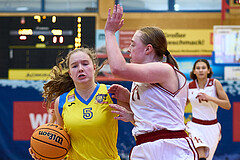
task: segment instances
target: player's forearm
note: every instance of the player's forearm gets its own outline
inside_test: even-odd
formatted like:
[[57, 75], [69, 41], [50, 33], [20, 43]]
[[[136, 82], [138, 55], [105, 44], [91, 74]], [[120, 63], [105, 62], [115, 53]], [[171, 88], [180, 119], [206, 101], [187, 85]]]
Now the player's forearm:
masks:
[[212, 97], [210, 100], [215, 103], [222, 108], [228, 110], [230, 110], [231, 106], [230, 102], [227, 100], [223, 100], [218, 98]]
[[114, 33], [110, 32], [105, 32], [106, 47], [108, 58], [109, 63], [110, 67], [112, 73], [117, 75], [121, 74], [121, 71], [123, 71], [126, 64], [126, 62], [121, 52], [117, 43], [117, 41]]

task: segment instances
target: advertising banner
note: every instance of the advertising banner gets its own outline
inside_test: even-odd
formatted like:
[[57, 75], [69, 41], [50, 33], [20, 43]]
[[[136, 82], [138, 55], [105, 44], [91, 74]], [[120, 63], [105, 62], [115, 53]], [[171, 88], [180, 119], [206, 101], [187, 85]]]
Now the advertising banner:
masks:
[[[168, 29], [164, 30], [164, 31], [168, 44], [168, 49], [172, 55], [177, 56], [210, 56], [212, 55], [213, 47], [213, 34], [211, 29], [187, 29], [183, 30], [175, 29], [174, 30]], [[121, 49], [123, 53], [126, 53], [131, 41], [133, 35], [134, 35], [135, 31], [133, 30], [123, 30], [119, 32], [119, 44]]]
[[[43, 99], [41, 95], [43, 85], [46, 81], [30, 81], [0, 80], [0, 93], [1, 97], [0, 106], [0, 126], [1, 124], [0, 133], [0, 160], [19, 160], [32, 159], [28, 151], [30, 144], [30, 139], [31, 135], [36, 128], [42, 124], [49, 122], [51, 115], [47, 113], [45, 108], [42, 105]], [[240, 160], [240, 120], [239, 116], [240, 108], [240, 103], [239, 99], [240, 93], [240, 81], [227, 81], [221, 80], [222, 85], [228, 96], [233, 108], [229, 110], [225, 110], [219, 107], [218, 112], [218, 120], [221, 124], [222, 138], [215, 153], [214, 160], [224, 160], [228, 159], [235, 160]], [[131, 132], [133, 125], [130, 123], [119, 121], [119, 131], [117, 148], [122, 160], [127, 160], [132, 147], [136, 144]], [[187, 106], [185, 114], [185, 120], [187, 121], [191, 120], [191, 106]], [[130, 89], [132, 87], [130, 82], [119, 82], [118, 83]], [[115, 82], [104, 82], [107, 84], [117, 83]]]

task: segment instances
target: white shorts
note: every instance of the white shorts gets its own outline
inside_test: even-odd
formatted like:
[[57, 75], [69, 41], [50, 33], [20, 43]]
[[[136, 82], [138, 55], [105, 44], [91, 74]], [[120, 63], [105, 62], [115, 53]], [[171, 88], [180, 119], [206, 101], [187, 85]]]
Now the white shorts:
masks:
[[130, 160], [198, 160], [198, 155], [196, 150], [194, 147], [192, 140], [188, 137], [184, 138], [168, 139], [161, 139], [151, 142], [149, 142], [143, 143], [134, 147], [133, 148], [130, 154]]
[[212, 160], [218, 144], [221, 139], [221, 127], [220, 123], [218, 123], [210, 125], [204, 125], [192, 122], [193, 121], [189, 121], [186, 125], [187, 128], [186, 129], [189, 134], [189, 137], [191, 137], [193, 141], [196, 148], [201, 147], [206, 147], [206, 151], [205, 151], [207, 159], [208, 160]]

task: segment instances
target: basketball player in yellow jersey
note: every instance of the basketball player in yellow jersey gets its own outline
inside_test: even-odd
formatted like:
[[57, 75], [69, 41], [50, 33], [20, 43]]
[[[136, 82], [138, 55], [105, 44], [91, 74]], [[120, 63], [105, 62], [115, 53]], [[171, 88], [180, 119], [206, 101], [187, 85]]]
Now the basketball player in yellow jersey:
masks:
[[69, 158], [74, 160], [79, 159], [94, 159], [98, 160], [113, 159], [120, 159], [117, 153], [116, 142], [117, 138], [118, 122], [114, 118], [115, 114], [111, 113], [111, 109], [108, 105], [113, 103], [113, 101], [107, 90], [109, 86], [102, 84], [97, 84], [93, 92], [89, 98], [85, 100], [76, 92], [76, 89], [73, 89], [69, 92], [67, 92], [60, 96], [59, 101], [58, 108], [59, 112], [62, 117], [64, 121], [64, 125], [69, 134], [71, 138], [71, 142], [72, 147], [69, 152]]
[[[116, 99], [113, 99], [111, 94], [107, 93], [110, 86], [102, 84], [96, 83], [95, 78], [98, 72], [102, 68], [98, 66], [96, 55], [93, 51], [87, 48], [80, 48], [69, 52], [66, 58], [66, 68], [64, 68], [64, 61], [60, 62], [58, 65], [53, 67], [51, 76], [51, 80], [44, 84], [43, 96], [46, 103], [47, 109], [50, 109], [51, 104], [55, 101], [54, 108], [54, 115], [56, 118], [56, 123], [64, 127], [71, 139], [71, 148], [66, 159], [73, 160], [120, 160], [117, 149], [118, 123], [116, 119], [114, 119], [117, 115], [111, 112], [110, 104], [116, 103]], [[122, 105], [128, 107], [129, 103], [124, 103], [118, 100], [117, 103]], [[36, 158], [29, 148], [29, 151], [33, 158]], [[62, 72], [66, 69], [68, 72]]]

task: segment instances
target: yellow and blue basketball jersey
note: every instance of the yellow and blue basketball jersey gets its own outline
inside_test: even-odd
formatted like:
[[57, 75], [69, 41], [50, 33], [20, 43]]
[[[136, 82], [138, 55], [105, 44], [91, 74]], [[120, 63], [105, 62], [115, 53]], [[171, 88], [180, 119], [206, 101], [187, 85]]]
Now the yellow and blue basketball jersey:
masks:
[[69, 135], [71, 140], [71, 144], [72, 148], [70, 149], [68, 159], [79, 160], [120, 160], [116, 146], [117, 142], [118, 132], [118, 121], [113, 118], [118, 115], [111, 113], [111, 107], [109, 107], [109, 104], [116, 103], [116, 99], [112, 99], [111, 95], [108, 92], [109, 85], [100, 84], [98, 83], [94, 91], [88, 100], [86, 101], [78, 94], [75, 88], [70, 91], [65, 93], [60, 96], [59, 103], [59, 112], [63, 119], [64, 123], [64, 127]]

